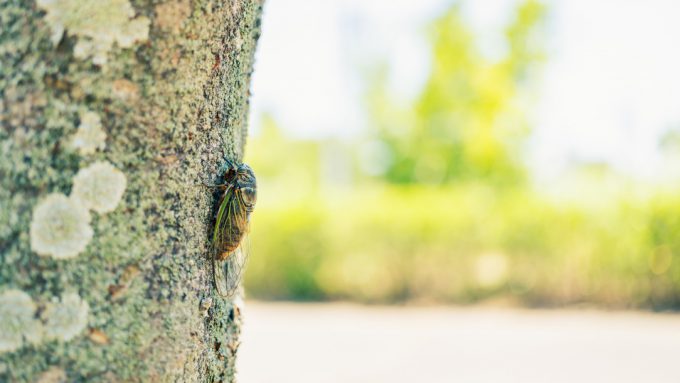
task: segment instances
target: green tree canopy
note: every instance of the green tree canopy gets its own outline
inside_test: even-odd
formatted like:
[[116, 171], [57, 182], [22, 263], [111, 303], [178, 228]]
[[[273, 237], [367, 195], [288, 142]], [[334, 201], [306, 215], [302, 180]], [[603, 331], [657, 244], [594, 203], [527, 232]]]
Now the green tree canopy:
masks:
[[540, 39], [537, 34], [546, 9], [538, 2], [529, 0], [519, 6], [512, 22], [505, 28], [506, 54], [499, 59], [490, 59], [482, 54], [471, 30], [462, 19], [459, 5], [455, 5], [430, 25], [431, 55], [431, 72], [421, 92], [413, 102], [402, 107], [390, 97], [384, 72], [374, 77], [368, 93], [368, 107], [379, 139], [389, 150], [391, 157], [384, 175], [388, 181], [396, 183], [420, 183], [441, 184], [474, 179], [507, 185], [520, 184], [525, 178], [524, 167], [518, 157], [520, 146], [527, 134], [528, 128], [520, 107], [521, 91], [533, 67], [542, 59]]

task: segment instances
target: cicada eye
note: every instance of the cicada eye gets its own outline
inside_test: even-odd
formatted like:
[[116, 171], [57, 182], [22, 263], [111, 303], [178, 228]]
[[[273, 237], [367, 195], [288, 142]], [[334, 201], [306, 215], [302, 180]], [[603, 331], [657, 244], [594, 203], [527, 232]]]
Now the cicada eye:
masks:
[[225, 172], [224, 175], [224, 179], [226, 183], [231, 183], [234, 179], [236, 176], [236, 171], [233, 167], [229, 167]]
[[254, 206], [256, 202], [257, 198], [256, 189], [254, 188], [249, 187], [245, 187], [240, 189], [240, 195], [242, 200], [244, 204], [250, 207]]
[[241, 164], [238, 169], [237, 171], [239, 179], [244, 182], [254, 182], [255, 177], [254, 174], [253, 170], [246, 164]]

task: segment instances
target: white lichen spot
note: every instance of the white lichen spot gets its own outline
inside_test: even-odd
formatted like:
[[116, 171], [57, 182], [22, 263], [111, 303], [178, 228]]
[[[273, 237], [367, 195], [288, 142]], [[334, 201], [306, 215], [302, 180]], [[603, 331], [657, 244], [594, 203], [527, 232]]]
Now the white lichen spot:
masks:
[[100, 65], [105, 64], [107, 60], [107, 54], [115, 42], [122, 48], [132, 47], [135, 42], [147, 41], [148, 36], [150, 20], [144, 16], [135, 17], [135, 11], [128, 0], [37, 0], [37, 6], [47, 12], [45, 19], [52, 31], [51, 41], [56, 45], [61, 39], [65, 30], [79, 38], [74, 48], [74, 55], [78, 58], [86, 58], [91, 57], [94, 63]]
[[98, 149], [104, 149], [105, 145], [106, 134], [103, 130], [101, 120], [98, 114], [90, 111], [86, 111], [79, 116], [81, 121], [77, 131], [72, 140], [71, 145], [78, 150], [81, 155], [93, 154]]
[[4, 352], [13, 351], [21, 347], [24, 342], [33, 343], [38, 343], [42, 337], [42, 326], [40, 322], [35, 319], [36, 305], [28, 294], [22, 291], [13, 289], [7, 290], [0, 294], [0, 353]]
[[45, 330], [45, 338], [49, 340], [57, 340], [68, 341], [72, 339], [82, 332], [86, 327], [88, 322], [89, 306], [77, 293], [66, 293], [61, 297], [61, 301], [47, 304], [46, 309], [42, 312], [41, 316], [44, 322]]
[[93, 231], [90, 225], [90, 215], [86, 207], [77, 201], [62, 194], [54, 193], [49, 195], [39, 202], [35, 208], [30, 228], [30, 241], [32, 250], [41, 255], [62, 259], [74, 257], [84, 250], [93, 236]]
[[73, 187], [72, 196], [81, 201], [87, 207], [99, 213], [106, 213], [114, 210], [120, 201], [126, 187], [126, 178], [123, 173], [108, 162], [97, 162], [81, 170], [75, 175]]

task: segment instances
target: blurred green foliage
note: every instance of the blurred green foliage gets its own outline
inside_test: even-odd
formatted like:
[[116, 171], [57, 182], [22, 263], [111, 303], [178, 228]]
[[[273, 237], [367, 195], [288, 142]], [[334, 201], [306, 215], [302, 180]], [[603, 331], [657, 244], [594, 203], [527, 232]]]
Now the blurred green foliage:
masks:
[[404, 106], [392, 99], [383, 70], [376, 71], [370, 82], [367, 100], [378, 138], [386, 147], [388, 155], [384, 178], [392, 183], [415, 183], [442, 184], [464, 180], [481, 180], [506, 185], [518, 184], [526, 178], [524, 168], [517, 155], [528, 128], [519, 104], [521, 87], [530, 79], [529, 75], [542, 58], [541, 40], [538, 36], [545, 9], [542, 5], [533, 0], [520, 5], [515, 18], [505, 30], [506, 52], [500, 59], [489, 59], [482, 54], [470, 30], [463, 22], [458, 5], [453, 7], [431, 25], [429, 33], [432, 44], [430, 75], [417, 99]]
[[[552, 305], [588, 303], [617, 307], [680, 308], [680, 194], [649, 190], [636, 194], [634, 185], [602, 167], [582, 169], [581, 177], [568, 181], [571, 198], [550, 196], [533, 191], [519, 153], [529, 130], [522, 109], [522, 94], [542, 56], [537, 34], [546, 9], [535, 1], [526, 1], [518, 7], [515, 18], [505, 31], [506, 55], [493, 61], [480, 54], [471, 31], [464, 23], [456, 6], [431, 24], [432, 72], [420, 95], [405, 106], [390, 98], [386, 79], [378, 75], [370, 85], [366, 100], [374, 123], [370, 142], [377, 142], [383, 155], [364, 155], [365, 144], [349, 147], [337, 142], [292, 140], [283, 135], [272, 118], [265, 116], [260, 134], [249, 143], [247, 160], [258, 174], [258, 205], [252, 218], [251, 257], [245, 283], [249, 295], [263, 299], [339, 299], [388, 303], [411, 301], [467, 303], [490, 299], [501, 299], [528, 305]], [[377, 168], [371, 159], [383, 160]]]
[[609, 205], [592, 210], [576, 205], [559, 204], [522, 191], [500, 194], [483, 184], [469, 184], [464, 187], [435, 188], [398, 186], [362, 188], [330, 199], [318, 194], [310, 198], [290, 197], [286, 202], [269, 206], [266, 200], [253, 219], [252, 244], [253, 257], [246, 278], [248, 292], [253, 296], [266, 299], [338, 299], [390, 303], [408, 300], [466, 303], [497, 297], [528, 305], [551, 305], [589, 303], [618, 307], [677, 307], [680, 303], [680, 262], [676, 261], [680, 250], [680, 197], [658, 195], [652, 202], [610, 199]]

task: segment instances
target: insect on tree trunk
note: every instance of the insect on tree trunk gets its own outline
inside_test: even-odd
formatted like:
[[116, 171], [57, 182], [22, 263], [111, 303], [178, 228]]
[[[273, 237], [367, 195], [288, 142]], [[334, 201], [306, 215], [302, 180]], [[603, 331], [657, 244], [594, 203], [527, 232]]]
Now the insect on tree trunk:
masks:
[[262, 6], [261, 0], [34, 0], [4, 0], [0, 6], [0, 382], [145, 382], [168, 381], [191, 382], [233, 381], [240, 329], [239, 298], [223, 299], [214, 290], [208, 253], [216, 199], [201, 183], [216, 181], [227, 160], [241, 160], [244, 150], [250, 80]]

